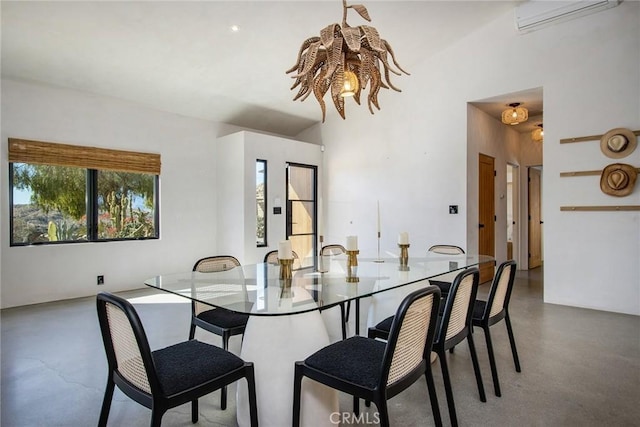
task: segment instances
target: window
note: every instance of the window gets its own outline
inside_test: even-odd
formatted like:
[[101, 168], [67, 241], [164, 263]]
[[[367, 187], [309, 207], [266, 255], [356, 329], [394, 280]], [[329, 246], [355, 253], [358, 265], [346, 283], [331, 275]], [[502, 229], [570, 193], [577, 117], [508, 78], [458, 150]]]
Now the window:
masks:
[[256, 162], [256, 222], [257, 226], [256, 231], [256, 237], [257, 247], [262, 247], [267, 246], [267, 242], [266, 238], [267, 234], [266, 213], [267, 172], [267, 161], [258, 159]]
[[143, 239], [153, 239], [159, 236], [158, 186], [160, 166], [159, 155], [64, 145], [33, 141], [18, 140], [9, 138], [9, 149], [11, 246], [94, 241]]

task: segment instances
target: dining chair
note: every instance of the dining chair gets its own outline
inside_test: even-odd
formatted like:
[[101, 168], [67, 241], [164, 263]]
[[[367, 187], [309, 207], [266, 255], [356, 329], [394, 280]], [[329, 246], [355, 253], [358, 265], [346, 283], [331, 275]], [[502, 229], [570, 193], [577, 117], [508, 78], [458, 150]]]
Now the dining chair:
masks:
[[[344, 246], [339, 244], [330, 244], [322, 247], [320, 253], [321, 257], [338, 256], [346, 253], [346, 250]], [[346, 326], [349, 320], [349, 316], [351, 304], [351, 301], [346, 301], [346, 308], [344, 303], [340, 303], [341, 316], [342, 336], [343, 340], [346, 339]]]
[[247, 362], [227, 351], [215, 346], [195, 340], [184, 341], [155, 351], [151, 351], [142, 323], [134, 307], [126, 299], [104, 292], [97, 294], [97, 312], [108, 363], [108, 378], [98, 425], [104, 427], [107, 423], [114, 391], [116, 385], [127, 396], [151, 410], [151, 427], [160, 426], [163, 415], [170, 409], [191, 402], [193, 424], [198, 421], [198, 398], [244, 378], [248, 385], [250, 419], [252, 426], [258, 426], [256, 394], [253, 363]]
[[[447, 255], [456, 255], [465, 254], [465, 251], [460, 247], [455, 245], [440, 244], [434, 245], [429, 248], [428, 252]], [[443, 294], [447, 294], [451, 285], [452, 280], [458, 273], [454, 271], [455, 272], [446, 273], [442, 275], [436, 277], [437, 280], [429, 279], [430, 284], [438, 286]]]
[[[189, 339], [192, 340], [195, 335], [196, 326], [215, 334], [221, 337], [223, 350], [228, 350], [228, 343], [231, 336], [243, 334], [247, 324], [249, 316], [248, 314], [238, 313], [223, 309], [216, 308], [196, 301], [192, 301], [192, 312]], [[225, 255], [223, 256], [212, 256], [203, 258], [194, 263], [193, 272], [211, 273], [227, 271], [240, 266], [240, 262], [233, 256]], [[221, 390], [221, 409], [226, 409], [227, 398], [226, 387]]]
[[391, 326], [387, 342], [360, 336], [354, 336], [327, 346], [302, 361], [295, 362], [294, 387], [293, 426], [298, 427], [300, 423], [300, 410], [301, 388], [303, 376], [353, 396], [354, 400], [354, 412], [358, 415], [358, 399], [374, 402], [379, 412], [381, 426], [389, 426], [389, 417], [386, 401], [406, 389], [425, 374], [434, 418], [436, 426], [442, 425], [430, 363], [426, 361], [426, 356], [430, 353], [434, 336], [438, 309], [440, 302], [440, 290], [434, 286], [428, 286], [411, 293], [404, 298], [397, 311]]
[[498, 268], [491, 285], [487, 300], [476, 300], [473, 312], [472, 323], [474, 327], [480, 327], [484, 331], [495, 391], [496, 396], [501, 396], [498, 376], [492, 342], [489, 330], [489, 328], [504, 319], [507, 330], [515, 366], [516, 372], [521, 372], [521, 368], [518, 356], [513, 332], [508, 309], [510, 299], [515, 279], [517, 265], [515, 261], [510, 260], [501, 264]]
[[[472, 333], [472, 315], [478, 286], [479, 270], [475, 267], [464, 270], [457, 275], [452, 284], [444, 304], [444, 309], [439, 319], [432, 350], [439, 356], [451, 422], [454, 427], [458, 425], [451, 383], [446, 356], [446, 351], [452, 349], [458, 344], [466, 339], [468, 343], [480, 398], [481, 402], [487, 402]], [[387, 339], [393, 319], [392, 317], [384, 320], [377, 325], [369, 329], [368, 337]]]
[[[278, 264], [278, 250], [273, 250], [266, 253], [262, 262], [271, 264], [276, 265]], [[294, 262], [291, 270], [300, 270], [300, 260], [298, 254], [294, 251], [292, 251]]]

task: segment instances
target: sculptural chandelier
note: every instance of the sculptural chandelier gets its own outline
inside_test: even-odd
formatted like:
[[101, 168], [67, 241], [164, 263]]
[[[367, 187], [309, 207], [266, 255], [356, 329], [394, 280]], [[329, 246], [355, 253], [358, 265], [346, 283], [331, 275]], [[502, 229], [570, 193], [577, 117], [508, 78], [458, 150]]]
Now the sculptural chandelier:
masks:
[[[312, 92], [320, 104], [324, 123], [326, 115], [326, 106], [323, 98], [330, 88], [333, 102], [340, 116], [345, 120], [345, 97], [353, 96], [356, 103], [360, 105], [360, 96], [364, 89], [369, 86], [367, 100], [370, 113], [374, 113], [373, 106], [379, 110], [378, 95], [380, 89], [391, 89], [402, 92], [390, 82], [390, 72], [399, 75], [403, 74], [410, 75], [397, 64], [393, 50], [388, 42], [381, 38], [376, 28], [365, 25], [351, 27], [346, 23], [347, 9], [353, 9], [366, 21], [371, 21], [367, 9], [361, 4], [347, 6], [346, 0], [343, 0], [343, 14], [342, 25], [334, 23], [321, 30], [319, 37], [310, 37], [303, 42], [298, 54], [297, 63], [290, 69], [286, 71], [287, 74], [296, 72], [291, 90], [299, 87], [299, 91], [293, 99], [304, 101]], [[390, 58], [397, 69], [389, 64]]]

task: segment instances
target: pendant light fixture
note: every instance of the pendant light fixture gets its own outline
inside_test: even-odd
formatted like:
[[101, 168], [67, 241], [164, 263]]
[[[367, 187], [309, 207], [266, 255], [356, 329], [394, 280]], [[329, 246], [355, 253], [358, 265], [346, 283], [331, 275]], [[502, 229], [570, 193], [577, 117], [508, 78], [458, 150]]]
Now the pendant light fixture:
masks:
[[[295, 73], [292, 90], [299, 87], [299, 91], [293, 99], [304, 101], [312, 92], [320, 105], [324, 123], [326, 115], [325, 95], [330, 89], [333, 102], [340, 116], [345, 120], [345, 97], [353, 97], [358, 105], [362, 91], [368, 86], [369, 90], [367, 101], [370, 112], [374, 113], [373, 106], [379, 110], [378, 95], [380, 89], [391, 89], [400, 92], [390, 81], [390, 72], [398, 75], [402, 73], [409, 75], [397, 62], [392, 48], [386, 40], [382, 39], [376, 28], [365, 25], [354, 27], [349, 26], [346, 21], [347, 9], [354, 9], [365, 21], [371, 21], [367, 9], [359, 4], [347, 6], [346, 0], [343, 0], [343, 15], [342, 24], [334, 23], [321, 30], [319, 37], [310, 37], [302, 43], [296, 64], [285, 73]], [[389, 65], [391, 60], [394, 66]]]
[[531, 137], [533, 141], [539, 142], [543, 141], [544, 133], [543, 128], [543, 124], [541, 123], [537, 125], [537, 128], [532, 131]]
[[526, 108], [519, 106], [523, 104], [517, 102], [506, 105], [510, 107], [502, 112], [502, 123], [510, 125], [516, 125], [528, 121], [528, 111]]

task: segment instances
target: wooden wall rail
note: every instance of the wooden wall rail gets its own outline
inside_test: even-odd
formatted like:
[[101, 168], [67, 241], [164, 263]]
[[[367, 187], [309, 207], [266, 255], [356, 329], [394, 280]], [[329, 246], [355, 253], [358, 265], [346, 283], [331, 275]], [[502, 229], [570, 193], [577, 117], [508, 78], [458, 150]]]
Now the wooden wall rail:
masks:
[[[600, 140], [604, 134], [600, 135], [595, 135], [579, 137], [561, 139], [560, 142], [561, 144], [568, 143], [580, 142], [596, 140]], [[636, 130], [632, 132], [637, 136], [640, 136], [640, 130]]]
[[[592, 170], [590, 171], [578, 171], [560, 172], [560, 177], [566, 177], [587, 176], [599, 176], [602, 174], [602, 170]], [[640, 173], [640, 168], [636, 168], [636, 172]]]
[[620, 206], [561, 206], [560, 209], [562, 211], [640, 211], [640, 205], [624, 205]]

